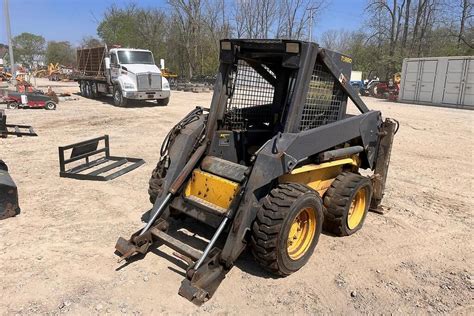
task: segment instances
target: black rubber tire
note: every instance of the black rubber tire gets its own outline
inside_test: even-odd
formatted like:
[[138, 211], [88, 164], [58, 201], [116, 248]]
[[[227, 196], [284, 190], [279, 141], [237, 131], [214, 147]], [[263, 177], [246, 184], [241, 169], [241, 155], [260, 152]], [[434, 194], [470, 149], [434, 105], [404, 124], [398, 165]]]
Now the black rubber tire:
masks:
[[48, 101], [47, 103], [46, 101], [45, 108], [47, 110], [55, 110], [56, 108], [56, 104], [54, 102], [50, 101]]
[[89, 98], [91, 98], [91, 89], [90, 82], [86, 81], [84, 83], [84, 97]]
[[[322, 200], [318, 193], [305, 185], [294, 183], [279, 184], [265, 197], [252, 226], [252, 234], [251, 239], [252, 253], [259, 264], [266, 270], [274, 274], [282, 276], [286, 276], [298, 270], [305, 265], [311, 256], [318, 242], [319, 237], [322, 230], [323, 216], [323, 211]], [[306, 207], [310, 207], [315, 211], [316, 226], [313, 239], [301, 258], [294, 260], [290, 258], [287, 249], [287, 241], [292, 222], [301, 209]]]
[[91, 94], [91, 98], [97, 98], [99, 95], [97, 84], [96, 82], [90, 82]]
[[[338, 236], [348, 236], [353, 234], [362, 228], [364, 222], [370, 205], [373, 191], [371, 180], [358, 174], [350, 172], [344, 172], [338, 175], [324, 195], [324, 223], [323, 227], [325, 231], [329, 232]], [[349, 210], [352, 202], [355, 197], [357, 192], [362, 189], [366, 190], [365, 195], [365, 209], [362, 217], [357, 226], [351, 229], [348, 225]]]
[[7, 104], [7, 109], [17, 109], [19, 108], [19, 104], [16, 102], [11, 102]]
[[152, 174], [149, 181], [149, 187], [148, 189], [149, 199], [152, 204], [156, 203], [155, 202], [157, 197], [161, 196], [163, 191], [163, 181], [164, 181], [161, 175], [162, 175], [162, 166], [161, 166], [163, 162], [160, 161], [152, 172]]
[[168, 98], [160, 99], [155, 100], [157, 101], [157, 105], [160, 106], [167, 106], [169, 102], [169, 96]]
[[85, 96], [84, 93], [84, 83], [83, 81], [79, 81], [80, 95], [84, 97]]
[[121, 88], [117, 85], [114, 86], [113, 95], [114, 105], [117, 106], [121, 107], [125, 107], [127, 105], [127, 101], [129, 101], [124, 97], [123, 96]]

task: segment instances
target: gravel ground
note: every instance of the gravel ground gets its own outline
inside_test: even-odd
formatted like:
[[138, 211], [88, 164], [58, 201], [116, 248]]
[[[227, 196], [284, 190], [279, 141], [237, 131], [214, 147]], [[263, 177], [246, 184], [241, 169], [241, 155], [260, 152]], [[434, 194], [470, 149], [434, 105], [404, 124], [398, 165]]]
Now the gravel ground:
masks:
[[[262, 271], [249, 253], [244, 253], [222, 283], [212, 300], [201, 307], [195, 306], [177, 294], [184, 271], [184, 265], [172, 256], [170, 249], [161, 246], [142, 259], [120, 269], [113, 251], [117, 236], [127, 236], [141, 226], [140, 215], [150, 208], [147, 192], [148, 179], [159, 157], [159, 147], [168, 129], [196, 105], [206, 106], [210, 105], [211, 93], [173, 92], [168, 107], [139, 106], [128, 108], [113, 107], [110, 99], [96, 100], [83, 99], [61, 103], [56, 111], [34, 110], [7, 110], [8, 122], [33, 125], [40, 137], [0, 139], [0, 157], [7, 163], [18, 186], [22, 211], [21, 215], [0, 222], [0, 314], [135, 314], [182, 313], [277, 314], [298, 313], [345, 314], [349, 313], [404, 314], [446, 313], [472, 315], [474, 311], [473, 302], [473, 132], [474, 112], [461, 110], [394, 103], [368, 98], [364, 99], [370, 108], [381, 110], [384, 116], [396, 118], [402, 124], [395, 140], [386, 194], [383, 204], [388, 211], [386, 215], [369, 214], [363, 229], [353, 236], [342, 238], [322, 235], [314, 254], [306, 266], [287, 278], [274, 278]], [[59, 178], [58, 147], [105, 134], [110, 135], [112, 154], [146, 159], [145, 165], [110, 182], [96, 182]], [[78, 92], [75, 83], [53, 83], [55, 91]], [[38, 81], [44, 88], [50, 82]]]

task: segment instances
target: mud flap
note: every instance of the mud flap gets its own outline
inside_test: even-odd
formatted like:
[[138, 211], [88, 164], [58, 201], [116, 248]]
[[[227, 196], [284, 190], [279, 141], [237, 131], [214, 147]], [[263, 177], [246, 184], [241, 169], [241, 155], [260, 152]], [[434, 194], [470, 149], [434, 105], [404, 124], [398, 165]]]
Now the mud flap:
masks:
[[187, 273], [187, 278], [182, 281], [178, 294], [184, 297], [196, 305], [201, 305], [211, 298], [224, 278], [227, 271], [220, 262], [220, 249], [214, 248], [206, 260], [198, 270], [189, 269]]

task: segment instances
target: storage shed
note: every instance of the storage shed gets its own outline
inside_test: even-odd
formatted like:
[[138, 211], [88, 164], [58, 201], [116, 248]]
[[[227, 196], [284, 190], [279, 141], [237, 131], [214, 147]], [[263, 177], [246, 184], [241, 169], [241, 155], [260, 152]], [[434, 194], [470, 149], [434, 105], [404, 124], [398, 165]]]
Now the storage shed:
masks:
[[474, 110], [474, 56], [461, 56], [457, 57], [441, 57], [419, 58], [407, 58], [403, 61], [401, 82], [400, 86], [399, 101], [404, 102], [446, 106]]

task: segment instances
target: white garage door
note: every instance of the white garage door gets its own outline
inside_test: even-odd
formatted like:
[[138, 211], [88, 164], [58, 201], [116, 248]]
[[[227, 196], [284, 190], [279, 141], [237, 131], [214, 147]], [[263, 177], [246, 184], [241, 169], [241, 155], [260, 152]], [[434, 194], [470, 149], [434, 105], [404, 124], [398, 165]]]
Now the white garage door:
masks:
[[423, 62], [422, 69], [422, 73], [420, 79], [419, 91], [418, 100], [424, 102], [432, 102], [433, 96], [433, 92], [436, 75], [437, 66], [438, 62], [437, 60], [427, 60]]
[[405, 75], [404, 82], [404, 86], [403, 99], [406, 100], [411, 101], [415, 101], [416, 99], [417, 82], [419, 62], [417, 61], [408, 61], [406, 65]]
[[465, 82], [464, 89], [464, 96], [463, 105], [468, 106], [474, 106], [474, 60], [467, 60], [468, 64], [467, 69]]
[[459, 104], [459, 101], [461, 89], [461, 82], [463, 74], [464, 68], [464, 60], [458, 59], [448, 60], [448, 64], [446, 77], [443, 96], [443, 103], [450, 104]]

